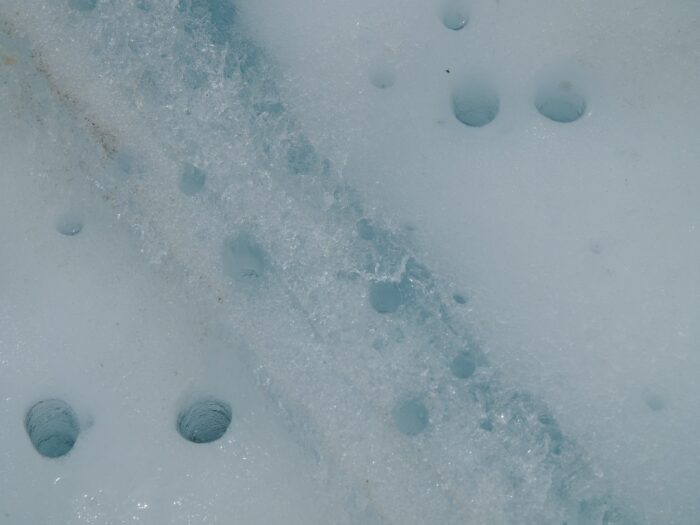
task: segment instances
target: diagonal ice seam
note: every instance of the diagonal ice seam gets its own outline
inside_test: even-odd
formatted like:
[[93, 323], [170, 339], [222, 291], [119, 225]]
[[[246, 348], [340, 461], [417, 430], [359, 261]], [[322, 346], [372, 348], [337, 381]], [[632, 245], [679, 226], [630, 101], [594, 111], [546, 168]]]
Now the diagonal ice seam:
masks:
[[[223, 303], [218, 313], [241, 338], [241, 348], [288, 416], [297, 434], [333, 466], [338, 485], [349, 484], [348, 500], [363, 523], [501, 523], [631, 524], [640, 522], [614, 496], [611, 488], [584, 450], [562, 430], [546, 406], [527, 392], [504, 383], [481, 349], [477, 330], [461, 310], [466, 299], [457, 300], [417, 257], [409, 235], [391, 227], [377, 214], [364, 208], [360, 195], [343, 181], [341, 170], [318, 151], [284, 102], [276, 81], [274, 64], [249, 35], [229, 0], [181, 0], [171, 7], [161, 3], [101, 3], [90, 9], [69, 9], [61, 1], [31, 14], [32, 1], [0, 14], [31, 37], [36, 68], [46, 75], [54, 94], [93, 136], [97, 154], [88, 176], [143, 237], [144, 250], [156, 261], [187, 276], [186, 283]], [[92, 91], [75, 86], [59, 68], [82, 64], [109, 77], [109, 101], [102, 107]], [[59, 60], [50, 51], [53, 35], [33, 31], [31, 22], [41, 16], [75, 39], [70, 53]], [[130, 29], [124, 33], [105, 21], [118, 20]], [[182, 189], [181, 173], [195, 174]]]

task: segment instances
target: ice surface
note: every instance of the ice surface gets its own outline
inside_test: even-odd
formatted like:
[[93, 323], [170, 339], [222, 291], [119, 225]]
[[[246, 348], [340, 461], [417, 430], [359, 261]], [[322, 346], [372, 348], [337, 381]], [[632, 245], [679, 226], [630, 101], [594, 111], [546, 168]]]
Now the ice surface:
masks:
[[[675, 386], [666, 379], [681, 361], [695, 365], [692, 293], [697, 279], [684, 235], [657, 236], [694, 223], [687, 193], [692, 154], [676, 160], [671, 192], [638, 163], [639, 143], [628, 139], [637, 111], [620, 128], [611, 116], [620, 94], [595, 65], [599, 52], [578, 57], [532, 71], [532, 57], [554, 42], [562, 56], [611, 25], [585, 23], [599, 9], [578, 7], [574, 14], [544, 5], [398, 3], [337, 5], [314, 1], [261, 3], [217, 1], [63, 3], [5, 0], [0, 5], [3, 50], [13, 67], [3, 68], [3, 142], [7, 192], [2, 195], [4, 245], [16, 247], [2, 262], [6, 300], [2, 304], [3, 381], [10, 393], [3, 406], [3, 440], [17, 445], [0, 456], [13, 484], [4, 486], [10, 523], [53, 521], [118, 523], [139, 518], [153, 523], [225, 522], [233, 513], [246, 523], [693, 523], [697, 482], [697, 425], [680, 416], [696, 406], [691, 367]], [[11, 424], [40, 396], [65, 398], [86, 420], [77, 446], [55, 465], [21, 451], [22, 431]], [[645, 316], [627, 314], [641, 284], [658, 275], [630, 262], [647, 258], [651, 247], [632, 227], [640, 222], [657, 235], [653, 253], [682, 253], [684, 258], [661, 259], [664, 272], [680, 269], [685, 285], [663, 280], [682, 299], [656, 297], [642, 309], [666, 312], [646, 328]], [[178, 414], [194, 400], [212, 396], [230, 406], [235, 420], [223, 439], [194, 446], [176, 434]], [[684, 29], [698, 15], [689, 3], [669, 15], [637, 14], [663, 37], [667, 28]], [[663, 229], [639, 211], [652, 194], [658, 210], [677, 210]], [[38, 488], [60, 487], [42, 511], [28, 505]], [[669, 45], [680, 63], [694, 61], [685, 36]], [[591, 156], [593, 137], [615, 144], [622, 152]], [[685, 98], [698, 83], [683, 84], [676, 73], [669, 90]], [[673, 128], [692, 130], [696, 121], [672, 112]], [[687, 341], [687, 350], [671, 347], [669, 332]], [[605, 7], [606, 18], [619, 21], [622, 9]], [[667, 351], [656, 359], [649, 335]], [[654, 475], [635, 476], [646, 465], [654, 465]], [[456, 32], [455, 16], [469, 22]], [[476, 53], [460, 59], [469, 42]], [[655, 131], [649, 142], [667, 145]]]

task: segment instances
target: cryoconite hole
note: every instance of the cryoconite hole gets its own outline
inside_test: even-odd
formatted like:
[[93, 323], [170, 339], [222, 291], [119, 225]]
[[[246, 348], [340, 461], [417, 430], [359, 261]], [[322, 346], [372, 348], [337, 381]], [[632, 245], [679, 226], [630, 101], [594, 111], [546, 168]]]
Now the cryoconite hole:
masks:
[[586, 112], [586, 101], [573, 87], [571, 83], [567, 82], [562, 82], [555, 86], [548, 86], [541, 88], [535, 99], [535, 106], [540, 114], [556, 122], [567, 123], [578, 120]]
[[369, 79], [372, 85], [380, 89], [384, 89], [392, 86], [395, 81], [395, 71], [389, 64], [382, 62], [374, 64], [370, 69], [369, 74]]
[[409, 436], [414, 436], [424, 431], [428, 424], [429, 420], [428, 411], [421, 399], [413, 398], [399, 403], [393, 410], [393, 416], [396, 427], [402, 433]]
[[224, 271], [236, 281], [250, 281], [258, 279], [262, 277], [265, 265], [265, 253], [250, 235], [244, 233], [227, 239], [224, 244], [223, 257]]
[[465, 296], [462, 294], [458, 293], [454, 293], [453, 295], [453, 299], [457, 304], [462, 305], [466, 304], [467, 300]]
[[217, 440], [225, 434], [231, 424], [232, 418], [232, 412], [230, 406], [225, 402], [215, 399], [204, 399], [196, 402], [181, 411], [177, 419], [177, 429], [180, 435], [187, 440], [194, 443], [209, 443]]
[[453, 375], [458, 378], [463, 379], [469, 378], [475, 372], [476, 366], [474, 359], [470, 354], [464, 352], [455, 357], [450, 366], [450, 369]]
[[362, 218], [357, 222], [356, 226], [359, 237], [365, 240], [373, 240], [376, 236], [375, 230], [370, 221], [366, 218]]
[[445, 27], [452, 30], [456, 31], [460, 30], [465, 27], [468, 21], [468, 15], [460, 9], [454, 8], [449, 8], [444, 12], [442, 21]]
[[70, 7], [79, 11], [89, 11], [95, 8], [98, 0], [69, 0], [69, 5]]
[[454, 91], [452, 97], [452, 105], [454, 114], [457, 119], [464, 124], [471, 127], [481, 127], [486, 125], [493, 121], [499, 112], [500, 106], [499, 96], [493, 88], [488, 85], [476, 82], [462, 84]]
[[318, 156], [314, 147], [309, 140], [302, 136], [294, 139], [289, 146], [287, 153], [287, 162], [291, 173], [296, 175], [303, 174], [307, 174], [312, 172], [318, 161]]
[[191, 196], [201, 191], [206, 183], [206, 176], [205, 172], [191, 164], [187, 163], [182, 167], [179, 186], [180, 190], [186, 195]]
[[662, 411], [667, 405], [665, 391], [661, 388], [656, 386], [652, 386], [645, 389], [644, 396], [644, 402], [648, 408], [654, 411]]
[[72, 449], [78, 437], [80, 430], [77, 416], [71, 407], [62, 400], [54, 399], [39, 401], [27, 412], [25, 419], [25, 429], [35, 449], [43, 456], [53, 458], [64, 456]]
[[56, 226], [56, 230], [60, 233], [67, 236], [74, 236], [81, 232], [83, 228], [82, 222], [77, 216], [68, 214], [60, 218]]
[[369, 295], [370, 303], [374, 310], [379, 313], [392, 313], [396, 311], [402, 302], [401, 297], [401, 292], [398, 283], [385, 281], [373, 282], [370, 286]]

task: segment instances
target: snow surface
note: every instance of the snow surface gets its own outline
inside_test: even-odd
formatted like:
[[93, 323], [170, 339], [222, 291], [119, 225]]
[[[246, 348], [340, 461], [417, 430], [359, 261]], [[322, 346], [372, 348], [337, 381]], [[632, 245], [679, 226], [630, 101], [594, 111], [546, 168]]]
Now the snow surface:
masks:
[[[167, 0], [0, 0], [0, 241], [0, 382], [3, 394], [0, 416], [1, 523], [568, 523], [696, 523], [700, 485], [698, 299], [698, 89], [700, 82], [697, 2], [679, 1], [662, 9], [652, 2], [420, 2], [416, 0], [373, 2]], [[37, 454], [22, 422], [35, 402], [56, 397], [71, 405], [81, 429], [72, 451], [54, 460]], [[203, 398], [218, 407], [215, 433], [224, 437], [207, 444], [186, 441]]]

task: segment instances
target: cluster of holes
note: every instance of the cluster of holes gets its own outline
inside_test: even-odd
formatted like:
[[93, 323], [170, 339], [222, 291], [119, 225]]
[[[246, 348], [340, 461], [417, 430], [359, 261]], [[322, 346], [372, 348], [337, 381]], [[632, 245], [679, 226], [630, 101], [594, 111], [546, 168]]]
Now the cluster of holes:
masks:
[[[71, 450], [79, 434], [77, 418], [69, 405], [59, 399], [39, 402], [28, 412], [25, 423], [29, 436], [37, 451], [48, 457], [63, 456]], [[182, 437], [194, 443], [209, 443], [222, 437], [229, 428], [232, 418], [231, 408], [227, 403], [214, 399], [204, 399], [190, 405], [181, 411], [177, 419], [177, 429]], [[500, 111], [500, 96], [490, 84], [471, 80], [460, 85], [452, 94], [452, 109], [457, 120], [470, 127], [482, 127], [492, 122]], [[224, 271], [236, 281], [256, 280], [263, 275], [266, 257], [263, 249], [247, 234], [241, 234], [224, 241], [223, 260]], [[566, 123], [576, 121], [586, 112], [586, 101], [568, 81], [554, 86], [544, 86], [536, 95], [534, 105], [542, 115], [556, 122]], [[413, 436], [423, 432], [429, 424], [429, 413], [421, 398], [415, 397], [398, 402], [393, 411], [395, 426], [403, 434]], [[392, 281], [377, 281], [370, 284], [369, 301], [376, 313], [387, 314], [396, 312], [404, 301], [400, 284]], [[183, 195], [192, 196], [202, 191], [206, 182], [206, 172], [187, 162], [181, 169], [179, 187]], [[310, 144], [302, 142], [289, 147], [288, 164], [294, 173], [308, 172], [315, 161], [315, 152]], [[377, 61], [370, 69], [369, 80], [376, 88], [383, 89], [393, 86], [396, 72], [384, 61]], [[469, 352], [461, 352], [450, 362], [450, 371], [457, 379], [468, 379], [476, 371], [476, 361]], [[463, 29], [469, 21], [468, 13], [462, 8], [454, 6], [442, 10], [442, 22], [446, 28], [456, 32]], [[67, 216], [58, 221], [57, 230], [64, 235], [73, 236], [82, 230], [82, 221], [74, 217]], [[374, 240], [376, 232], [369, 220], [364, 218], [356, 224], [358, 236], [365, 240]], [[95, 8], [97, 0], [69, 0], [69, 6], [80, 11], [89, 11]], [[646, 403], [653, 410], [662, 410], [664, 403], [656, 395], [647, 396]], [[132, 169], [130, 158], [124, 157], [119, 164], [123, 171], [130, 173]], [[468, 301], [462, 294], [456, 293], [452, 297], [456, 304], [463, 305]], [[487, 430], [492, 430], [492, 424], [487, 420], [480, 425]]]
[[[420, 434], [429, 426], [429, 412], [423, 401], [418, 397], [411, 397], [398, 402], [392, 411], [392, 415], [395, 427], [404, 435], [413, 436]], [[376, 281], [370, 283], [368, 292], [369, 304], [376, 313], [383, 314], [391, 314], [396, 312], [404, 302], [404, 294], [400, 283], [392, 281]], [[455, 356], [449, 366], [450, 371], [455, 378], [462, 380], [470, 378], [475, 372], [477, 367], [477, 362], [472, 352], [466, 350]], [[361, 238], [365, 238], [370, 226], [368, 219], [361, 219], [357, 224], [358, 233]], [[466, 304], [467, 300], [462, 294], [454, 293], [453, 298], [457, 304]]]
[[[492, 122], [500, 111], [500, 97], [495, 88], [486, 82], [467, 81], [458, 86], [452, 93], [452, 108], [455, 118], [468, 127], [482, 127]], [[555, 122], [562, 123], [569, 123], [580, 119], [585, 113], [587, 106], [585, 98], [576, 90], [571, 82], [563, 81], [556, 84], [542, 86], [535, 95], [534, 106], [541, 115]], [[469, 23], [469, 15], [465, 7], [453, 3], [443, 8], [441, 15], [444, 27], [452, 31], [461, 31]], [[368, 78], [371, 84], [380, 89], [391, 87], [395, 81], [395, 71], [384, 59], [375, 62], [370, 66]]]
[[[496, 90], [489, 84], [478, 81], [467, 81], [459, 85], [452, 93], [452, 107], [455, 118], [468, 127], [482, 127], [492, 122], [498, 114], [500, 109], [500, 98]], [[585, 114], [587, 106], [585, 99], [574, 87], [571, 82], [564, 81], [554, 85], [547, 85], [540, 88], [534, 99], [534, 106], [541, 115], [557, 123], [570, 123], [579, 119]]]
[[[49, 458], [57, 458], [67, 455], [73, 448], [81, 431], [78, 417], [72, 407], [61, 399], [46, 399], [36, 403], [27, 411], [24, 422], [26, 431], [33, 446], [40, 455]], [[216, 398], [205, 398], [196, 401], [182, 409], [177, 417], [176, 428], [179, 434], [188, 441], [199, 444], [210, 443], [219, 439], [228, 431], [232, 421], [232, 411], [229, 404]]]

